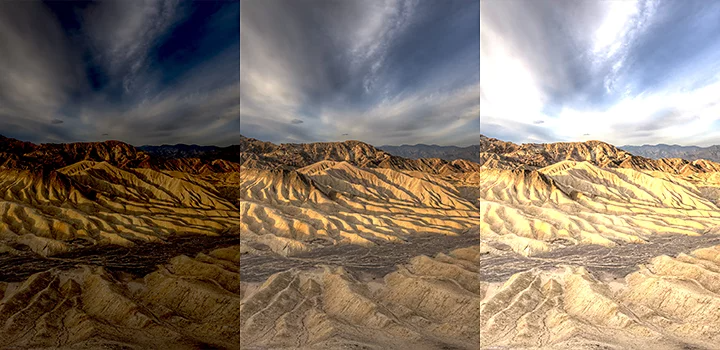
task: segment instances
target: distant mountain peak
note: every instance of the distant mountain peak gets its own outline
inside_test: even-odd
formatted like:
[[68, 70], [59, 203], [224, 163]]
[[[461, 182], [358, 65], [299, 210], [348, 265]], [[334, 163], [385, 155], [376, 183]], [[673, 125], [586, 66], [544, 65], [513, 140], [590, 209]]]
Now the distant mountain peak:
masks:
[[720, 145], [714, 145], [705, 147], [695, 146], [683, 146], [675, 144], [671, 145], [663, 144], [652, 145], [647, 144], [640, 146], [636, 146], [628, 145], [620, 147], [634, 154], [653, 159], [670, 158], [681, 158], [691, 161], [704, 159], [715, 162], [720, 162]]

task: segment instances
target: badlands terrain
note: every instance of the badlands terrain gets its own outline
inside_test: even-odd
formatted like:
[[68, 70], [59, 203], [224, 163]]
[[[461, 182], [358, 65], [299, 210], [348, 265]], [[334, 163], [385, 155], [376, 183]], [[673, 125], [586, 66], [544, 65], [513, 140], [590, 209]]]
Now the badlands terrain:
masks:
[[240, 268], [240, 333], [244, 349], [477, 349], [480, 341], [479, 222], [478, 184], [480, 164], [463, 160], [422, 159], [414, 160], [397, 157], [358, 141], [328, 143], [276, 145], [244, 138], [241, 143], [240, 206], [241, 263]]
[[185, 158], [169, 159], [151, 156], [121, 142], [58, 144], [38, 145], [0, 137], [0, 293], [0, 349], [46, 348], [89, 349], [149, 349], [238, 348], [240, 341], [237, 326], [239, 322], [239, 218], [237, 194], [239, 164], [220, 158]]
[[650, 159], [634, 155], [603, 142], [536, 144], [519, 145], [481, 136], [479, 193], [480, 201], [480, 281], [481, 349], [720, 349], [720, 212], [718, 205], [720, 190], [719, 164], [705, 160], [690, 161], [677, 158]]
[[0, 137], [0, 348], [145, 349], [718, 349], [720, 341], [720, 164], [705, 160], [648, 159], [599, 141], [520, 145], [481, 136], [477, 162], [446, 154], [441, 158], [403, 158], [358, 141], [279, 145], [243, 137], [231, 147], [165, 146], [136, 148], [118, 141], [38, 145]]
[[360, 142], [277, 145], [243, 138], [240, 183], [241, 240], [240, 325], [244, 349], [348, 349], [720, 349], [720, 211], [718, 205], [720, 164], [704, 160], [646, 159], [600, 141], [519, 145], [481, 136], [478, 163], [453, 157], [405, 159]]
[[479, 237], [478, 164], [464, 160], [408, 159], [393, 156], [361, 142], [276, 145], [242, 137], [239, 144], [231, 147], [165, 146], [136, 148], [118, 141], [39, 145], [2, 137], [0, 146], [0, 348], [129, 349], [259, 349], [275, 348], [474, 349], [479, 343]]

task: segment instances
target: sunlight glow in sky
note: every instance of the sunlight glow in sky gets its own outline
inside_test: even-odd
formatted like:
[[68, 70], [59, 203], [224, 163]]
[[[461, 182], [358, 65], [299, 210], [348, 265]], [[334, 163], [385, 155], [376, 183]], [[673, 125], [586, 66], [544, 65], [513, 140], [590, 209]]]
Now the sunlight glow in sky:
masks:
[[524, 0], [482, 0], [481, 5], [481, 72], [480, 76], [481, 112], [480, 130], [484, 135], [516, 142], [543, 142], [601, 140], [618, 145], [663, 143], [706, 146], [720, 143], [720, 31], [720, 3], [700, 0], [578, 1]]

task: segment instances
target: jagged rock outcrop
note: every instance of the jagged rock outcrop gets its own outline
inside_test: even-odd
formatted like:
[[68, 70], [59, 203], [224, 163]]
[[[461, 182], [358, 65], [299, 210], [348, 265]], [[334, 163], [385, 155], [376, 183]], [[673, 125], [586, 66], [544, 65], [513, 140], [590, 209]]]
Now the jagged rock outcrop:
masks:
[[477, 206], [471, 192], [458, 184], [474, 187], [473, 178], [452, 183], [429, 175], [388, 169], [358, 168], [347, 162], [324, 161], [296, 170], [274, 169], [248, 169], [240, 172], [240, 204], [241, 226], [247, 242], [260, 244], [277, 253], [285, 255], [312, 249], [308, 242], [330, 242], [334, 244], [350, 244], [371, 245], [375, 242], [399, 241], [404, 237], [422, 233], [427, 234], [456, 235], [477, 224]]
[[477, 163], [480, 150], [479, 151], [480, 145], [473, 145], [465, 147], [416, 144], [418, 145], [386, 146], [381, 146], [379, 148], [392, 154], [398, 156], [411, 159], [434, 158], [438, 158], [449, 161], [457, 160], [461, 159]]
[[217, 147], [201, 152], [198, 157], [189, 157], [192, 153], [175, 153], [176, 157], [153, 148], [154, 154], [146, 152], [120, 141], [86, 142], [59, 144], [34, 144], [0, 136], [0, 169], [41, 169], [45, 171], [53, 171], [83, 161], [105, 162], [120, 168], [145, 168], [159, 170], [172, 170], [198, 174], [202, 174], [214, 172], [229, 172], [238, 171], [240, 167], [240, 146], [236, 145], [222, 148]]
[[497, 153], [490, 153], [479, 175], [481, 253], [481, 348], [544, 349], [637, 349], [712, 349], [716, 347], [720, 330], [715, 324], [717, 291], [718, 251], [720, 216], [717, 197], [720, 186], [717, 163], [676, 159], [653, 160], [634, 156], [606, 144], [595, 142], [536, 145], [514, 145], [486, 139]]
[[560, 239], [573, 244], [595, 244], [612, 246], [623, 243], [638, 243], [659, 233], [666, 234], [699, 235], [720, 224], [720, 213], [710, 190], [718, 188], [720, 183], [707, 181], [702, 183], [686, 181], [668, 174], [649, 173], [623, 168], [600, 168], [588, 162], [564, 161], [538, 170], [517, 169], [513, 170], [487, 169], [480, 172], [480, 192], [481, 236], [509, 245], [516, 252], [525, 255], [551, 251], [553, 247], [552, 242]]
[[181, 234], [215, 235], [219, 232], [237, 226], [239, 221], [238, 206], [228, 195], [228, 188], [237, 187], [232, 178], [224, 178], [220, 176], [197, 176], [139, 168], [129, 169], [120, 169], [106, 162], [83, 161], [54, 171], [28, 170], [0, 170], [0, 247], [26, 248], [38, 254], [46, 256], [69, 252], [74, 246], [66, 242], [81, 240], [90, 244], [131, 245], [135, 242], [155, 241]]

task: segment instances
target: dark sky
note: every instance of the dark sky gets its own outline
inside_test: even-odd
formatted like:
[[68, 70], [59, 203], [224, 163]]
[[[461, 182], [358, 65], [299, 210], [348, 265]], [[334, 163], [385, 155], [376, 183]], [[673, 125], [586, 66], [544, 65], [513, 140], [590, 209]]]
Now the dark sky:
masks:
[[224, 145], [236, 143], [240, 131], [239, 114], [240, 5], [238, 1], [186, 1], [166, 0], [66, 1], [0, 1], [0, 134], [33, 142], [64, 142], [118, 139], [135, 145], [187, 143]]
[[463, 146], [478, 143], [480, 102], [480, 0], [248, 0], [241, 2], [241, 132], [246, 136], [277, 142], [339, 141], [349, 139], [361, 140], [375, 145], [420, 143]]
[[483, 0], [481, 8], [481, 132], [485, 135], [517, 142], [541, 142], [602, 140], [618, 145], [656, 143], [695, 145], [720, 144], [720, 17], [720, 2], [703, 0], [576, 1], [572, 0]]

